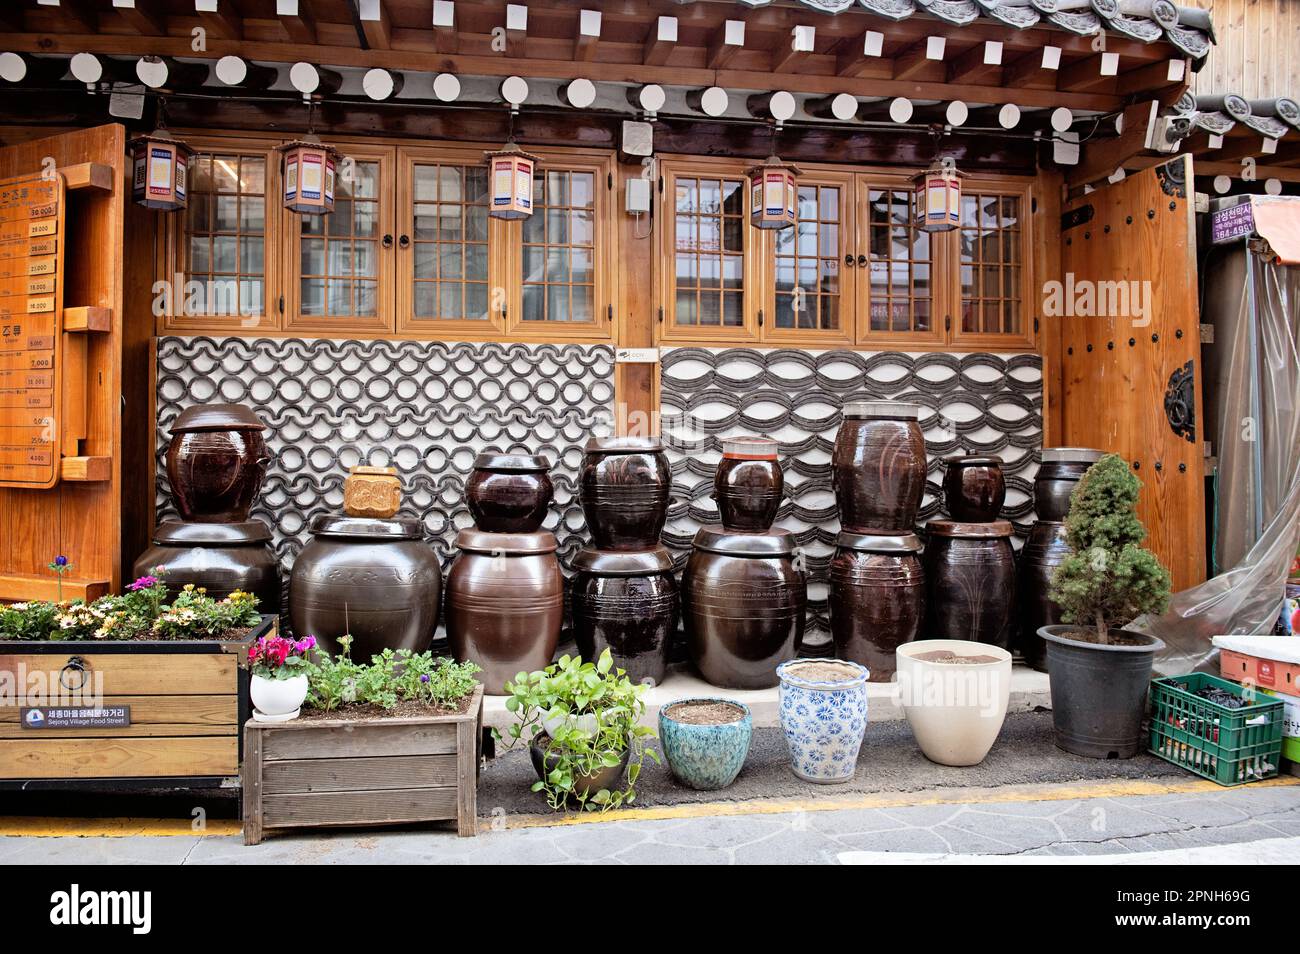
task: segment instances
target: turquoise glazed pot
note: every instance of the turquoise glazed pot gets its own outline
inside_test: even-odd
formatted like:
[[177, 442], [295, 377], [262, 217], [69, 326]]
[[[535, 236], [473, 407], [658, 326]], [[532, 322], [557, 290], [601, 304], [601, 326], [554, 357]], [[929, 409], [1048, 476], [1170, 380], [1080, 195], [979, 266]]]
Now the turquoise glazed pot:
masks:
[[870, 671], [854, 662], [837, 660], [797, 659], [778, 665], [780, 721], [789, 746], [794, 774], [805, 781], [827, 784], [842, 783], [852, 779], [867, 723], [868, 707], [867, 683]]
[[[660, 709], [658, 721], [659, 736], [663, 752], [674, 777], [684, 786], [698, 790], [717, 790], [731, 785], [743, 766], [751, 743], [753, 725], [752, 716], [747, 706], [732, 700], [708, 697], [697, 697], [672, 701]], [[744, 714], [737, 721], [719, 724], [696, 724], [678, 721], [667, 714], [670, 709], [690, 703], [713, 703], [731, 706]]]

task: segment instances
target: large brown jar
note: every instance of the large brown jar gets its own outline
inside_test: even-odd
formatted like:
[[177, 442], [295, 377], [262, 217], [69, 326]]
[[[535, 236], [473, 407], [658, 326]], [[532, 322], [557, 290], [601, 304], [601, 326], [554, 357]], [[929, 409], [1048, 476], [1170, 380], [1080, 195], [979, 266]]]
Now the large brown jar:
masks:
[[854, 662], [867, 667], [872, 682], [889, 682], [895, 671], [895, 650], [901, 645], [915, 639], [919, 633], [924, 613], [924, 575], [920, 555], [922, 547], [917, 535], [875, 536], [840, 533], [836, 552], [828, 567], [828, 608], [830, 628], [837, 658]]
[[1034, 491], [1035, 511], [1038, 519], [1046, 521], [1063, 521], [1068, 516], [1070, 496], [1086, 471], [1102, 457], [1101, 450], [1085, 448], [1064, 447], [1060, 448], [1044, 448], [1041, 453], [1041, 462], [1035, 478]]
[[795, 657], [802, 643], [805, 621], [806, 579], [794, 563], [795, 541], [789, 531], [777, 530], [765, 533], [733, 533], [714, 526], [699, 529], [682, 580], [683, 618], [690, 658], [706, 681], [721, 688], [754, 689], [777, 685], [776, 666]]
[[993, 456], [956, 455], [943, 458], [946, 469], [943, 484], [944, 502], [950, 518], [960, 522], [989, 522], [997, 519], [1005, 500], [1006, 490], [1001, 457]]
[[715, 474], [714, 493], [723, 530], [758, 532], [770, 529], [782, 500], [784, 485], [782, 470], [778, 460], [778, 443], [768, 438], [745, 437], [724, 440], [722, 457]]
[[669, 641], [676, 629], [679, 613], [679, 597], [672, 556], [663, 546], [644, 551], [601, 551], [586, 547], [572, 559], [571, 599], [574, 637], [582, 659], [595, 660], [608, 647], [616, 667], [624, 669], [631, 681], [658, 683], [664, 679]]
[[260, 519], [238, 523], [195, 523], [167, 521], [158, 526], [153, 537], [153, 544], [134, 562], [134, 578], [152, 574], [161, 566], [170, 599], [174, 598], [187, 583], [206, 589], [209, 596], [221, 600], [237, 589], [252, 594], [259, 598], [259, 610], [264, 613], [279, 613], [281, 600], [281, 581], [279, 565], [271, 546], [271, 532]]
[[368, 663], [373, 655], [387, 648], [422, 652], [430, 647], [439, 616], [441, 573], [437, 554], [423, 539], [421, 521], [409, 518], [382, 519], [321, 514], [311, 521], [312, 538], [298, 556], [291, 571], [289, 595], [290, 619], [296, 636], [314, 635], [322, 647], [333, 654], [339, 651], [339, 636], [352, 635], [351, 659]]
[[540, 531], [553, 495], [553, 486], [549, 476], [550, 462], [543, 456], [499, 454], [482, 454], [477, 457], [465, 486], [466, 501], [478, 530], [503, 533], [530, 533]]
[[919, 425], [920, 406], [900, 402], [885, 401], [846, 404], [832, 454], [831, 474], [842, 530], [859, 534], [888, 535], [912, 532], [924, 492], [928, 464], [924, 437]]
[[1018, 580], [1019, 612], [1017, 646], [1027, 664], [1040, 671], [1047, 671], [1046, 643], [1038, 633], [1040, 627], [1061, 624], [1061, 607], [1049, 597], [1050, 581], [1056, 569], [1069, 553], [1064, 524], [1060, 522], [1039, 520], [1033, 526], [1020, 553]]
[[498, 534], [469, 529], [460, 531], [456, 543], [459, 550], [447, 578], [446, 627], [453, 654], [458, 661], [471, 661], [483, 668], [478, 677], [489, 695], [505, 695], [504, 685], [522, 671], [531, 672], [545, 667], [553, 660], [563, 619], [564, 581], [556, 555], [557, 540], [552, 533], [544, 531], [526, 534]]
[[1016, 569], [1011, 537], [1013, 532], [1011, 524], [1004, 520], [982, 523], [968, 523], [946, 520], [932, 520], [925, 526], [928, 534], [923, 559], [927, 593], [924, 629], [926, 638], [970, 640], [1008, 648], [1014, 628]]
[[671, 487], [671, 471], [660, 440], [656, 438], [616, 437], [590, 439], [586, 445], [580, 481], [581, 504], [594, 547], [603, 550], [639, 550], [657, 546], [666, 519]]
[[250, 509], [258, 494], [270, 459], [262, 434], [265, 426], [248, 408], [233, 404], [211, 404], [191, 407], [181, 412], [173, 425], [166, 455], [166, 465], [173, 501], [183, 520], [202, 522], [243, 522], [248, 520]]

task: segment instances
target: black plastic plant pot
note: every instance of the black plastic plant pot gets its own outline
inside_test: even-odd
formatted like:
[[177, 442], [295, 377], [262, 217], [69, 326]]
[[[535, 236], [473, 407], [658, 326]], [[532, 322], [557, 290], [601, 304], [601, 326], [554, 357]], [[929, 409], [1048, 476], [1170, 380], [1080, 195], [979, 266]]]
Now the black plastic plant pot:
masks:
[[1142, 731], [1154, 654], [1165, 646], [1159, 638], [1126, 630], [1114, 631], [1126, 638], [1124, 644], [1099, 644], [1071, 637], [1090, 630], [1077, 626], [1055, 625], [1038, 629], [1046, 644], [1056, 746], [1068, 752], [1097, 759], [1129, 759], [1146, 748]]

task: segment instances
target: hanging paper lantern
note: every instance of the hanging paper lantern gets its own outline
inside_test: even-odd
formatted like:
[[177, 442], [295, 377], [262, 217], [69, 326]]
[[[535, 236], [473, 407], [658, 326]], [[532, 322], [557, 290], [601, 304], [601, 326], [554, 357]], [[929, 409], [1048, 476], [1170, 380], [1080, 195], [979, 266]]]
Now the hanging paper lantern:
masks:
[[796, 167], [784, 163], [775, 156], [771, 156], [763, 163], [750, 169], [748, 173], [751, 191], [750, 221], [753, 226], [762, 229], [782, 229], [795, 225], [797, 204], [797, 178], [799, 171]]
[[187, 171], [193, 152], [186, 144], [172, 137], [164, 130], [157, 130], [151, 134], [133, 139], [128, 145], [132, 159], [132, 197], [135, 202], [149, 209], [168, 211], [184, 210], [187, 206]]
[[488, 153], [490, 193], [489, 216], [509, 220], [525, 218], [532, 214], [533, 177], [538, 157], [522, 151], [511, 141], [501, 150]]
[[302, 140], [291, 141], [278, 147], [282, 157], [283, 206], [288, 210], [304, 214], [328, 214], [334, 210], [336, 171], [340, 154], [334, 147], [322, 143], [315, 137], [309, 136]]
[[941, 232], [956, 228], [960, 223], [961, 197], [960, 174], [951, 163], [936, 162], [929, 170], [915, 177], [916, 186], [915, 225], [926, 232]]

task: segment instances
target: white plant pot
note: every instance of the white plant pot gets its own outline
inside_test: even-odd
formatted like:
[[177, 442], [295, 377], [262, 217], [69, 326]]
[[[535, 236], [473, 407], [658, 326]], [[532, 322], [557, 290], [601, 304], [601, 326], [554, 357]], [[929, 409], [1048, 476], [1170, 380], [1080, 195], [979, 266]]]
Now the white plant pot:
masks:
[[297, 718], [308, 691], [308, 680], [306, 675], [299, 675], [283, 680], [269, 679], [253, 674], [250, 683], [250, 694], [254, 708], [253, 719], [260, 722], [285, 722]]
[[[1009, 700], [1012, 664], [1011, 654], [1002, 648], [967, 640], [935, 639], [907, 643], [896, 650], [899, 701], [922, 752], [933, 762], [951, 766], [970, 766], [982, 762], [996, 740], [1005, 718]], [[949, 651], [963, 655], [983, 655], [995, 657], [995, 661], [977, 664], [957, 664], [923, 660], [915, 657], [936, 650]]]

